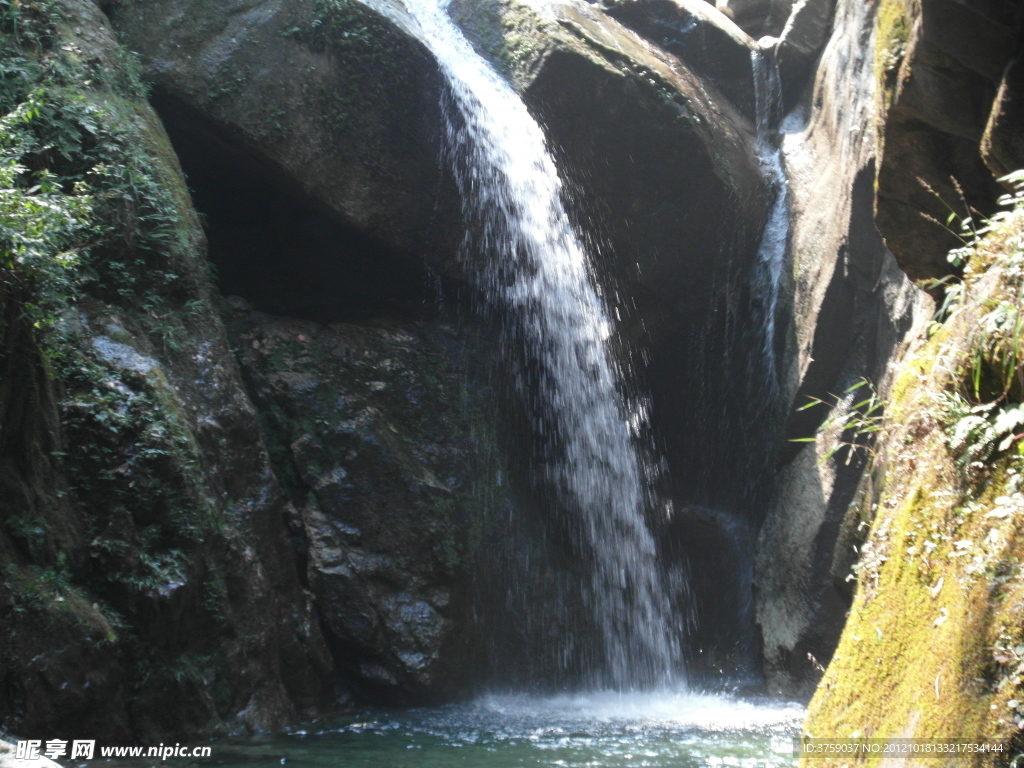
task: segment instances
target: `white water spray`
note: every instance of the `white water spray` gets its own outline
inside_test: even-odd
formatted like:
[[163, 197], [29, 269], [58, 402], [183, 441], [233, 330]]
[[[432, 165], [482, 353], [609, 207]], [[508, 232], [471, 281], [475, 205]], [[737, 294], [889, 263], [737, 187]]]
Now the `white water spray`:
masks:
[[671, 610], [658, 567], [656, 545], [643, 516], [648, 496], [642, 463], [633, 442], [639, 424], [631, 428], [619, 395], [620, 375], [607, 345], [613, 330], [594, 283], [585, 250], [573, 229], [562, 202], [562, 187], [542, 131], [514, 90], [481, 58], [447, 15], [444, 0], [404, 0], [421, 40], [431, 49], [447, 79], [451, 98], [447, 118], [447, 142], [471, 231], [466, 245], [488, 262], [477, 270], [480, 287], [512, 316], [519, 335], [539, 364], [541, 396], [565, 454], [553, 471], [564, 502], [580, 516], [580, 524], [592, 561], [589, 590], [596, 622], [602, 629], [611, 684], [619, 688], [678, 683], [679, 647], [671, 629]]

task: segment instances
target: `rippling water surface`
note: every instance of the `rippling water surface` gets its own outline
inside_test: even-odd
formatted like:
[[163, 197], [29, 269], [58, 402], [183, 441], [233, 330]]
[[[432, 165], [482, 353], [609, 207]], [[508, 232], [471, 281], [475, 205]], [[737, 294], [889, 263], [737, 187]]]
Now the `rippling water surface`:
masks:
[[706, 766], [741, 766], [745, 768], [793, 767], [792, 737], [797, 735], [804, 711], [797, 705], [736, 700], [724, 697], [690, 694], [633, 694], [603, 693], [542, 698], [523, 696], [488, 696], [471, 703], [399, 711], [364, 710], [324, 726], [258, 742], [214, 744], [212, 759], [195, 761], [195, 765], [324, 767], [367, 768], [509, 768], [529, 766], [568, 768], [694, 768]]

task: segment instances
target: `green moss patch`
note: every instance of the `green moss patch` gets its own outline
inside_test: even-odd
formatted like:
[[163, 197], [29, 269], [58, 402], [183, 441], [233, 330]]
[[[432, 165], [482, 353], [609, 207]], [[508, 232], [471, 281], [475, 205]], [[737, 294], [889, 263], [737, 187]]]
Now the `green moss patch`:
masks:
[[[990, 354], [994, 335], [1005, 340], [1015, 335], [1014, 323], [988, 323], [994, 303], [1022, 307], [1021, 267], [1024, 261], [1024, 207], [1019, 206], [994, 222], [972, 248], [960, 302], [943, 323], [933, 324], [930, 338], [904, 363], [894, 385], [875, 465], [885, 478], [870, 510], [871, 532], [856, 567], [857, 593], [840, 645], [811, 703], [804, 731], [816, 737], [925, 737], [999, 740], [1018, 752], [1024, 723], [1024, 621], [1024, 503], [1020, 425], [1005, 427], [1017, 399], [1012, 382], [1019, 373], [1020, 361], [1007, 352], [1017, 341], [995, 345], [1002, 353], [1000, 372], [1010, 359], [1009, 385], [978, 387], [979, 349]], [[988, 765], [991, 759], [971, 756], [958, 765]]]
[[900, 74], [907, 52], [915, 16], [913, 0], [880, 0], [876, 24], [874, 64], [877, 87], [884, 106], [883, 112], [889, 108], [898, 93]]

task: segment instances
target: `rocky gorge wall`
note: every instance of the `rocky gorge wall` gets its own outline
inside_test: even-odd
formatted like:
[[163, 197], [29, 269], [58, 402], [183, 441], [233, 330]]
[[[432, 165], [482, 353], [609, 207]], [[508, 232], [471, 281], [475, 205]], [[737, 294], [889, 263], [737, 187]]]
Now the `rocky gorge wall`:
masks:
[[[927, 317], [920, 295], [897, 266], [874, 225], [874, 171], [878, 151], [872, 47], [874, 8], [864, 3], [837, 3], [835, 25], [813, 79], [783, 127], [782, 147], [792, 191], [792, 281], [787, 287], [794, 313], [787, 340], [786, 423], [783, 438], [788, 444], [780, 448], [779, 495], [759, 534], [754, 575], [758, 616], [764, 643], [765, 672], [772, 692], [808, 696], [816, 683], [815, 663], [826, 665], [843, 626], [853, 589], [845, 579], [853, 558], [851, 532], [843, 524], [863, 467], [860, 461], [846, 462], [846, 456], [824, 457], [823, 442], [834, 438], [818, 429], [830, 419], [825, 403], [803, 410], [815, 397], [842, 410], [854, 402], [846, 390], [863, 379], [884, 390], [890, 361], [897, 357], [908, 334]], [[809, 443], [787, 442], [816, 435]]]
[[[743, 321], [744, 283], [766, 212], [751, 119], [718, 95], [715, 84], [594, 7], [554, 7], [551, 19], [526, 6], [465, 5], [457, 9], [480, 48], [519, 85], [529, 106], [541, 114], [579, 203], [571, 212], [591, 234], [605, 288], [620, 297], [622, 339], [663, 369], [652, 407], [683, 425], [732, 380], [741, 391], [750, 380], [742, 354], [723, 365], [714, 350], [727, 342], [690, 344], [711, 326], [721, 335], [741, 333], [709, 320], [717, 310]], [[426, 263], [454, 303], [477, 301], [465, 279], [473, 255], [460, 253], [461, 214], [442, 152], [437, 74], [419, 42], [401, 27], [355, 3], [255, 4], [237, 8], [172, 2], [140, 6], [122, 2], [111, 13], [125, 41], [141, 54], [154, 85], [154, 102], [162, 112], [202, 201], [203, 167], [218, 161], [225, 174], [261, 179], [304, 197], [358, 238], [364, 252], [372, 245], [377, 263]], [[511, 624], [537, 626], [562, 621], [564, 604], [580, 598], [546, 596], [546, 573], [558, 573], [555, 583], [571, 582], [569, 536], [552, 515], [537, 514], [533, 538], [550, 542], [532, 566], [535, 602], [552, 606], [545, 619], [523, 617]], [[741, 454], [717, 442], [713, 453], [685, 428], [660, 430], [680, 487], [701, 487], [684, 476], [727, 475]], [[322, 269], [318, 281], [340, 296], [333, 306], [314, 310], [316, 319], [355, 319], [345, 291], [368, 275], [348, 271], [330, 282]], [[265, 310], [295, 312], [280, 280], [268, 278], [263, 287], [238, 284], [232, 288]], [[217, 210], [210, 209], [212, 255], [226, 281], [243, 270], [218, 244], [234, 238], [216, 225]], [[729, 545], [731, 531], [714, 514], [701, 512], [704, 536]], [[386, 212], [414, 230], [421, 243], [366, 218], [369, 210]], [[335, 95], [360, 84], [343, 113], [327, 108], [310, 88]], [[720, 623], [704, 622], [723, 639], [737, 634], [732, 611], [719, 611]], [[677, 515], [672, 546], [707, 552], [702, 540], [677, 535], [686, 523]], [[370, 180], [348, 197], [337, 189], [341, 180], [353, 178], [352, 163]], [[543, 494], [525, 487], [519, 506], [543, 507]], [[687, 376], [685, 388], [668, 384], [688, 369], [700, 367], [714, 377]], [[278, 116], [264, 106], [280, 92], [290, 93]], [[759, 415], [727, 412], [742, 440], [742, 424]], [[728, 498], [716, 503], [743, 507], [741, 495], [722, 482]], [[355, 264], [359, 250], [338, 251], [336, 263]], [[348, 26], [359, 31], [340, 42], [328, 34]], [[512, 654], [529, 664], [544, 651]], [[732, 44], [749, 59], [749, 41]], [[708, 570], [707, 590], [722, 580]], [[237, 84], [223, 93], [216, 84], [224, 80]], [[388, 66], [374, 66], [386, 49]], [[519, 644], [544, 645], [539, 636]], [[404, 88], [422, 95], [410, 101]], [[727, 572], [726, 561], [711, 566]], [[416, 212], [430, 210], [429, 222]], [[268, 59], [268, 47], [281, 52]]]
[[[794, 223], [777, 317], [787, 382], [774, 404], [764, 408], [751, 273], [769, 205], [755, 137], [754, 39], [704, 2], [531, 6], [465, 2], [453, 10], [478, 48], [513, 81], [543, 122], [573, 194], [579, 227], [591, 232], [603, 281], [624, 311], [619, 330], [650, 396], [656, 451], [666, 459], [662, 493], [670, 513], [656, 524], [664, 547], [687, 569], [696, 612], [690, 664], [715, 676], [757, 675], [762, 644], [772, 690], [806, 695], [817, 674], [805, 654], [827, 661], [850, 599], [848, 587], [835, 588], [826, 563], [861, 468], [839, 467], [823, 478], [813, 464], [811, 447], [795, 452], [786, 439], [811, 434], [826, 416], [812, 412], [786, 417], [810, 397], [824, 398], [863, 376], [881, 382], [886, 364], [913, 322], [914, 291], [896, 267], [874, 228], [872, 210], [874, 75], [869, 12], [852, 19], [826, 2], [801, 4], [791, 16], [777, 8], [749, 31], [778, 33], [784, 104], [794, 114], [786, 125]], [[120, 2], [110, 10], [126, 42], [141, 53], [155, 98], [196, 180], [214, 152], [231, 159], [226, 173], [254, 173], [304, 194], [377, 249], [379, 260], [412, 263], [416, 252], [440, 275], [461, 282], [467, 266], [455, 245], [461, 222], [439, 141], [444, 127], [435, 105], [439, 77], [394, 7], [383, 17], [358, 4], [204, 6], [168, 1], [142, 7]], [[237, 289], [265, 308], [293, 312], [275, 280], [273, 295], [251, 284]], [[213, 251], [225, 277], [240, 271], [233, 255]], [[327, 109], [321, 94], [349, 93], [346, 110]], [[360, 32], [339, 43], [329, 32], [350, 27]], [[834, 16], [838, 30], [816, 69]], [[357, 196], [338, 186], [364, 178]], [[556, 528], [542, 534], [558, 542], [565, 535]], [[322, 316], [349, 311], [343, 301]], [[370, 66], [386, 51], [387, 66]]]
[[205, 239], [162, 125], [149, 106], [132, 60], [118, 45], [102, 13], [88, 1], [4, 8], [4, 211], [2, 416], [2, 689], [0, 719], [11, 732], [62, 737], [88, 732], [114, 741], [179, 733], [210, 734], [227, 727], [277, 728], [331, 695], [329, 677], [333, 666], [309, 600], [298, 580], [281, 523], [285, 503], [273, 476], [255, 410], [244, 393], [214, 302], [205, 255]]
[[[998, 754], [964, 756], [959, 762], [966, 765], [1008, 765], [1021, 748], [1019, 610], [1019, 436], [1015, 418], [1021, 396], [1015, 325], [999, 318], [1017, 317], [1020, 310], [1021, 206], [1019, 193], [997, 200], [996, 178], [1021, 165], [1019, 122], [1008, 118], [1020, 95], [1013, 84], [1021, 43], [1021, 10], [1013, 4], [881, 3], [876, 22], [875, 54], [879, 85], [878, 123], [885, 142], [876, 189], [879, 224], [900, 264], [912, 275], [944, 276], [949, 289], [939, 293], [932, 282], [923, 283], [942, 299], [939, 308], [892, 372], [884, 417], [877, 412], [878, 442], [862, 456], [867, 466], [844, 525], [867, 534], [848, 577], [858, 588], [838, 649], [810, 705], [804, 731], [815, 735], [876, 737], [987, 738], [1002, 745]], [[1020, 189], [1010, 179], [1000, 178], [1003, 189]], [[906, 217], [909, 203], [925, 216]], [[935, 225], [940, 216], [952, 223], [948, 229]], [[951, 19], [962, 34], [952, 34]]]
[[[350, 695], [436, 696], [459, 683], [459, 674], [439, 675], [440, 663], [463, 655], [455, 635], [467, 601], [467, 572], [481, 523], [475, 512], [501, 502], [467, 498], [470, 474], [493, 453], [493, 437], [462, 403], [462, 374], [447, 352], [452, 339], [380, 328], [346, 332], [295, 328], [236, 317], [213, 288], [204, 233], [164, 127], [149, 106], [133, 57], [118, 45], [102, 12], [88, 1], [12, 9], [4, 17], [4, 59], [12, 68], [4, 86], [5, 220], [23, 239], [5, 239], [3, 271], [3, 457], [2, 724], [7, 732], [58, 739], [88, 733], [112, 742], [278, 729]], [[398, 525], [371, 518], [377, 510], [420, 510], [405, 538], [416, 558], [397, 546]], [[322, 516], [358, 492], [368, 517], [333, 523]], [[234, 353], [232, 343], [269, 362], [257, 377]], [[347, 471], [318, 443], [330, 429], [350, 436], [331, 435], [331, 451], [345, 450]], [[348, 384], [327, 391], [315, 378], [317, 364]], [[322, 623], [314, 601], [340, 605], [337, 622]], [[221, 311], [234, 320], [227, 335]], [[373, 407], [359, 400], [373, 392]]]
[[[4, 149], [18, 222], [44, 222], [33, 204], [50, 170], [60, 176], [68, 233], [38, 254], [23, 243], [5, 246], [2, 341], [3, 653], [0, 723], [18, 735], [88, 732], [116, 740], [277, 728], [352, 697], [397, 704], [459, 696], [480, 681], [573, 683], [594, 643], [573, 576], [571, 539], [545, 507], [516, 401], [504, 380], [495, 327], [467, 276], [478, 256], [462, 248], [463, 212], [444, 151], [443, 77], [396, 7], [344, 1], [63, 0], [1, 15], [5, 60], [18, 63], [4, 89]], [[888, 398], [893, 364], [925, 326], [932, 306], [907, 277], [941, 276], [946, 253], [922, 233], [908, 174], [920, 173], [942, 192], [944, 175], [970, 167], [970, 199], [990, 211], [998, 188], [962, 144], [994, 168], [1013, 165], [1019, 145], [1013, 65], [1000, 9], [975, 20], [995, 41], [980, 64], [948, 41], [947, 3], [706, 3], [701, 0], [529, 4], [458, 0], [452, 10], [475, 47], [512, 81], [545, 129], [569, 191], [570, 216], [590, 237], [601, 287], [619, 310], [617, 342], [636, 386], [649, 400], [660, 512], [651, 521], [690, 631], [687, 651], [694, 680], [807, 698], [832, 657], [855, 594], [849, 575], [871, 516], [864, 511], [866, 453], [828, 456], [837, 421], [855, 401], [844, 393], [863, 377]], [[781, 387], [766, 386], [754, 270], [772, 200], [757, 134], [757, 90], [751, 60], [761, 34], [777, 34], [784, 117], [777, 135], [788, 180], [790, 225], [775, 321]], [[969, 127], [945, 125], [932, 71], [955, 80], [964, 66], [989, 83]], [[556, 662], [544, 655], [548, 636], [577, 633], [576, 656]], [[35, 114], [30, 93], [40, 83], [54, 106]], [[838, 405], [797, 411], [813, 397]], [[57, 274], [34, 264], [66, 264]]]

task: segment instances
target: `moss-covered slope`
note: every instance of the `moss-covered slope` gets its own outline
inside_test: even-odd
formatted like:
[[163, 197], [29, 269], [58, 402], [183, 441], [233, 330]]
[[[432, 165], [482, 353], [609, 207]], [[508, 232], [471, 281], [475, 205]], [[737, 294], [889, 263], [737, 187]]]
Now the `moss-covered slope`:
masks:
[[[1024, 622], [1024, 513], [1022, 437], [1022, 276], [1024, 268], [1024, 208], [1018, 206], [998, 219], [974, 246], [961, 254], [969, 257], [963, 287], [954, 292], [944, 320], [933, 324], [927, 340], [901, 366], [858, 503], [849, 522], [871, 530], [855, 569], [857, 595], [839, 646], [811, 704], [804, 730], [815, 737], [917, 737], [995, 739], [1018, 751], [1024, 726]], [[962, 760], [962, 764], [993, 765], [992, 755]]]

